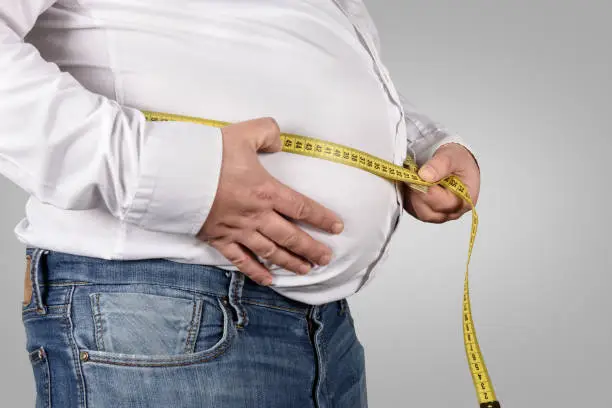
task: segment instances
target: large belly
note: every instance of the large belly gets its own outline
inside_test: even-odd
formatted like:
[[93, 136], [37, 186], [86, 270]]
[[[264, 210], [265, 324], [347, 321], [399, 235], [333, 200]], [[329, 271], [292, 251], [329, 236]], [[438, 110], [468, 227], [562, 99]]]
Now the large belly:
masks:
[[[302, 41], [290, 41], [283, 37], [254, 40], [235, 32], [230, 35], [200, 42], [200, 47], [192, 50], [186, 63], [184, 50], [165, 46], [151, 68], [151, 74], [127, 75], [124, 81], [126, 101], [154, 110], [164, 110], [234, 122], [265, 116], [275, 117], [282, 131], [319, 138], [363, 150], [393, 162], [397, 143], [395, 128], [399, 118], [397, 110], [391, 103], [382, 85], [372, 69], [371, 59], [363, 49], [347, 44], [335, 44], [343, 49], [337, 53], [323, 52]], [[342, 270], [346, 273], [362, 271], [377, 259], [392, 229], [397, 205], [396, 191], [392, 183], [361, 170], [318, 159], [285, 153], [259, 155], [263, 164], [276, 179], [334, 211], [344, 220], [345, 230], [340, 236], [332, 236], [306, 226], [301, 226], [314, 237], [330, 246], [335, 253], [329, 266], [312, 271], [323, 276], [328, 272]], [[181, 61], [180, 74], [169, 78], [162, 72], [176, 70], [173, 61]], [[276, 275], [296, 276], [278, 268]], [[336, 41], [349, 41], [343, 38]]]
[[[399, 116], [374, 71], [372, 60], [341, 13], [330, 0], [293, 3], [293, 12], [285, 6], [276, 11], [252, 2], [240, 2], [230, 14], [227, 2], [204, 1], [190, 4], [191, 10], [178, 9], [164, 2], [154, 3], [139, 11], [140, 19], [126, 20], [122, 13], [113, 14], [102, 8], [95, 10], [98, 20], [112, 22], [107, 30], [115, 32], [103, 38], [113, 41], [108, 47], [113, 60], [112, 81], [92, 80], [87, 67], [98, 63], [84, 64], [80, 61], [98, 61], [100, 56], [90, 49], [66, 50], [64, 66], [91, 90], [119, 99], [120, 103], [138, 108], [197, 116], [232, 122], [267, 116], [275, 117], [282, 131], [319, 138], [360, 149], [390, 161], [395, 160], [398, 143], [395, 131]], [[311, 235], [332, 247], [335, 256], [329, 267], [317, 271], [323, 274], [330, 269], [361, 270], [376, 260], [390, 233], [397, 208], [396, 190], [393, 184], [364, 171], [319, 159], [283, 153], [261, 155], [261, 161], [274, 177], [336, 212], [345, 222], [345, 231], [337, 237], [303, 226]], [[189, 13], [182, 16], [182, 25], [166, 25], [164, 19], [174, 13]], [[37, 39], [52, 48], [54, 35], [61, 36], [67, 33], [55, 32]], [[127, 1], [133, 8], [142, 3], [135, 1]]]

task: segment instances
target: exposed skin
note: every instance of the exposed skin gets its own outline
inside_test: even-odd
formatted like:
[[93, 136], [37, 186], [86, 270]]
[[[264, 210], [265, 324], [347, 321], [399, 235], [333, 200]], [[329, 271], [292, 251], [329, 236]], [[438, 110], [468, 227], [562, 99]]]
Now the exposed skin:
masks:
[[[420, 168], [419, 176], [426, 181], [436, 182], [450, 175], [455, 175], [465, 184], [475, 205], [478, 200], [480, 185], [480, 170], [474, 157], [464, 146], [454, 143], [449, 143], [440, 147], [431, 159]], [[441, 223], [459, 218], [472, 208], [468, 204], [449, 191], [437, 185], [429, 188], [429, 192], [425, 193], [406, 188], [404, 192], [404, 206], [405, 210], [421, 221], [433, 223]]]
[[[307, 274], [313, 265], [327, 265], [331, 259], [331, 249], [324, 244], [315, 240], [290, 220], [298, 220], [330, 233], [339, 234], [343, 229], [343, 223], [339, 216], [318, 203], [282, 184], [268, 173], [258, 159], [258, 152], [281, 152], [280, 129], [273, 118], [260, 118], [230, 125], [222, 129], [223, 145], [223, 157], [217, 193], [206, 221], [198, 234], [198, 238], [213, 246], [243, 273], [261, 285], [270, 285], [273, 278], [269, 270], [256, 259], [255, 255], [298, 274]], [[478, 197], [480, 181], [479, 168], [471, 153], [461, 145], [450, 143], [439, 148], [433, 158], [420, 169], [419, 175], [425, 180], [434, 182], [454, 173], [466, 184], [475, 203]], [[427, 194], [405, 189], [405, 209], [418, 219], [427, 222], [439, 223], [457, 219], [471, 208], [453, 194], [438, 186], [432, 186]]]
[[260, 284], [269, 285], [273, 279], [269, 270], [256, 260], [253, 253], [274, 264], [300, 274], [308, 273], [312, 264], [325, 265], [329, 263], [332, 254], [330, 248], [314, 239], [287, 218], [300, 221], [331, 233], [340, 233], [343, 228], [342, 220], [330, 210], [284, 185], [270, 175], [261, 164], [257, 152], [281, 152], [280, 129], [273, 118], [260, 118], [223, 127], [223, 159], [217, 193], [210, 212], [198, 236], [214, 247], [242, 272]]

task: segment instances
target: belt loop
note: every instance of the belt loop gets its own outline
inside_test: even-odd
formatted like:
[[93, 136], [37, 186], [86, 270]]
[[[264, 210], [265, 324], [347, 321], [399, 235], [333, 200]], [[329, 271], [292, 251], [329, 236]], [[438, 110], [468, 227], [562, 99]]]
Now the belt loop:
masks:
[[237, 271], [233, 271], [231, 274], [229, 289], [229, 302], [235, 311], [237, 316], [237, 320], [236, 327], [241, 328], [248, 326], [248, 317], [245, 309], [241, 302], [242, 296], [242, 291], [244, 286], [245, 278], [241, 272]]
[[346, 311], [347, 304], [347, 300], [345, 298], [338, 300], [339, 304], [339, 315], [343, 316]]
[[44, 286], [44, 282], [43, 271], [41, 267], [42, 261], [42, 256], [50, 252], [39, 248], [35, 248], [33, 252], [30, 270], [30, 277], [33, 288], [33, 302], [36, 309], [37, 313], [44, 315], [47, 313], [47, 309], [42, 300], [42, 292], [41, 287]]

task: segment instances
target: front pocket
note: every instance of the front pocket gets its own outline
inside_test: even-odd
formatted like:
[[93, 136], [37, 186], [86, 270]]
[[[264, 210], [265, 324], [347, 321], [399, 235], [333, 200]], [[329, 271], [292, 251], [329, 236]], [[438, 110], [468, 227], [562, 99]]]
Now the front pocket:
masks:
[[184, 354], [193, 352], [199, 329], [203, 306], [203, 299], [185, 299], [142, 293], [93, 293], [90, 297], [93, 314], [96, 344], [98, 351], [103, 351], [126, 354], [163, 355], [171, 355]]
[[[81, 362], [86, 365], [97, 364], [138, 367], [163, 367], [182, 366], [207, 362], [220, 356], [227, 350], [235, 334], [235, 330], [227, 302], [215, 296], [194, 294], [166, 287], [145, 285], [134, 285], [131, 289], [139, 292], [116, 292], [117, 287], [82, 288], [76, 292], [72, 306], [75, 325], [75, 335], [79, 349]], [[104, 293], [104, 289], [112, 289]]]
[[48, 362], [46, 351], [42, 347], [29, 353], [29, 359], [31, 363], [35, 381], [37, 396], [36, 394], [36, 408], [50, 408], [51, 406], [50, 372]]

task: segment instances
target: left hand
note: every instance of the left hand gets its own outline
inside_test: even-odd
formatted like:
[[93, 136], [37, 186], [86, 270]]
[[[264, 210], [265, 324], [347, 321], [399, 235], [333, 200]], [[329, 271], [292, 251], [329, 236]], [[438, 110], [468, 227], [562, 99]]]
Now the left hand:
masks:
[[[430, 160], [421, 167], [418, 174], [424, 180], [430, 182], [436, 182], [452, 175], [456, 176], [467, 186], [474, 205], [477, 201], [480, 187], [480, 170], [473, 156], [464, 146], [454, 143], [450, 143], [441, 146]], [[404, 191], [404, 209], [418, 219], [425, 222], [436, 223], [443, 223], [450, 220], [456, 220], [472, 208], [464, 201], [451, 192], [438, 185], [430, 186], [427, 194], [406, 187]]]

